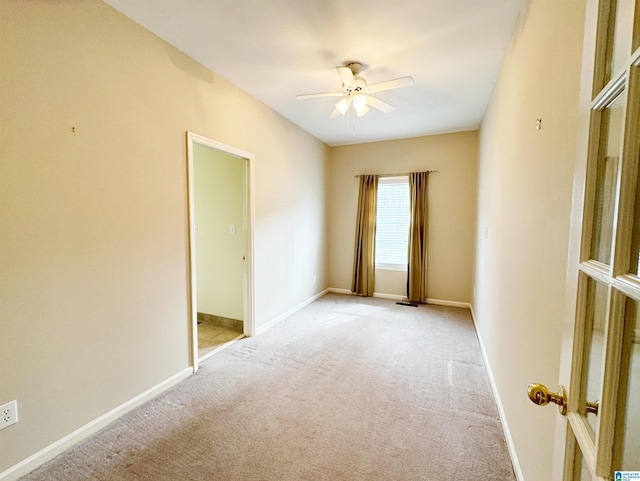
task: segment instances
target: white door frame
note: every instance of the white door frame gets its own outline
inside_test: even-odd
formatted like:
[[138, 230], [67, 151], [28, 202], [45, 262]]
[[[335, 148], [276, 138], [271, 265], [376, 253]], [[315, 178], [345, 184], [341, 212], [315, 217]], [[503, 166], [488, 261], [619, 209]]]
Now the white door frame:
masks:
[[247, 233], [246, 278], [244, 289], [244, 328], [243, 332], [246, 337], [255, 335], [254, 308], [254, 244], [253, 240], [254, 220], [254, 155], [248, 152], [191, 132], [186, 132], [187, 156], [188, 206], [188, 287], [190, 330], [190, 342], [191, 360], [194, 373], [199, 369], [198, 345], [197, 310], [196, 250], [195, 215], [195, 197], [193, 148], [195, 144], [205, 146], [222, 152], [246, 161], [246, 211]]

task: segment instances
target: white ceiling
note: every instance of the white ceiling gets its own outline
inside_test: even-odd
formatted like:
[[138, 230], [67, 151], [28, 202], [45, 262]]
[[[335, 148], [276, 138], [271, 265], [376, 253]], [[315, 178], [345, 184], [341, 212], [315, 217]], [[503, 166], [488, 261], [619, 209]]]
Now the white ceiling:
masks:
[[[479, 127], [513, 31], [528, 0], [104, 0], [110, 5], [267, 105], [330, 146], [471, 130]], [[376, 97], [394, 106], [394, 110], [388, 114], [372, 109], [363, 117], [346, 116], [329, 119], [337, 99], [333, 97], [299, 100], [294, 98], [298, 94], [341, 90], [341, 81], [334, 67], [355, 60], [366, 65], [361, 75], [371, 84], [410, 75], [416, 80], [413, 86], [377, 93]]]

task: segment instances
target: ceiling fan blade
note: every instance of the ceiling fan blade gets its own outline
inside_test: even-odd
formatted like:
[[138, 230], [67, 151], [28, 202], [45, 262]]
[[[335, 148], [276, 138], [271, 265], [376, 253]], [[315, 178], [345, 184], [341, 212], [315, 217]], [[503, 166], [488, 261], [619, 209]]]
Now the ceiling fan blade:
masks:
[[382, 112], [387, 113], [391, 112], [394, 108], [394, 107], [374, 97], [368, 95], [367, 100], [367, 104], [370, 106], [382, 111]]
[[374, 93], [386, 90], [392, 89], [409, 86], [414, 83], [413, 77], [407, 76], [375, 84], [369, 85], [367, 89], [369, 93]]
[[327, 92], [325, 93], [318, 93], [304, 94], [298, 95], [297, 94], [296, 99], [307, 99], [311, 98], [328, 97], [340, 96], [344, 95], [344, 92]]
[[355, 87], [356, 85], [355, 79], [352, 72], [350, 68], [342, 66], [337, 66], [336, 69], [342, 80], [345, 87]]

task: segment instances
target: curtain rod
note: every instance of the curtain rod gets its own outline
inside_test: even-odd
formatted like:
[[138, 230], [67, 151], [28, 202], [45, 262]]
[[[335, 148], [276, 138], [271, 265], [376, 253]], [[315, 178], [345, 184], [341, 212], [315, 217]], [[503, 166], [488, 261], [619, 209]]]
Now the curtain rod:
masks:
[[[376, 175], [379, 177], [392, 177], [403, 176], [407, 176], [410, 174], [408, 173], [388, 173], [384, 174], [370, 174], [372, 175]], [[440, 171], [436, 170], [429, 170], [427, 171], [423, 171], [421, 172], [426, 172], [430, 174], [433, 173], [440, 173]], [[369, 174], [354, 174], [354, 177], [358, 177], [364, 175], [371, 175]]]

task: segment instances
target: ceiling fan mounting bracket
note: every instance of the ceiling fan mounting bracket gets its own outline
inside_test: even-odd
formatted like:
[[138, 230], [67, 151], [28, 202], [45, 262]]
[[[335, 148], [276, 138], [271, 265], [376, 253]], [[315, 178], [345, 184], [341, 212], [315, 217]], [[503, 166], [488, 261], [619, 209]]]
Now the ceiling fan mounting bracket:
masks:
[[355, 78], [363, 69], [364, 67], [362, 63], [360, 62], [355, 61], [345, 62], [345, 66], [351, 70]]

